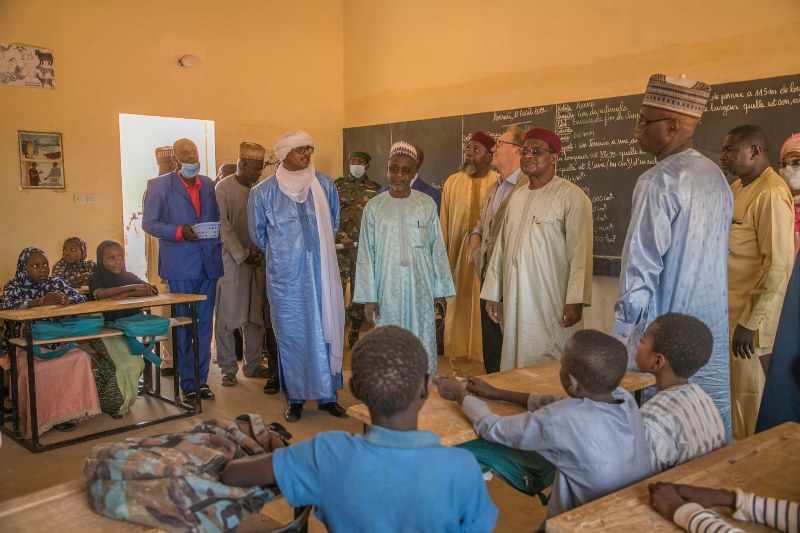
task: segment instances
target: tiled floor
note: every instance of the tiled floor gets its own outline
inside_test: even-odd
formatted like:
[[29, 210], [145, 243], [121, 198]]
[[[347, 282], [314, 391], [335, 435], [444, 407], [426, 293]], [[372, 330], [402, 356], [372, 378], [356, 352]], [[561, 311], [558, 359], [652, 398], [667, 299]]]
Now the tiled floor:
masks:
[[[196, 421], [217, 416], [232, 417], [245, 412], [259, 413], [266, 421], [281, 421], [293, 433], [295, 442], [311, 437], [319, 432], [329, 430], [343, 430], [354, 433], [362, 431], [362, 424], [351, 419], [338, 419], [316, 409], [313, 403], [308, 403], [300, 423], [287, 424], [283, 418], [285, 403], [280, 396], [263, 394], [262, 390], [265, 380], [240, 377], [238, 385], [232, 388], [221, 388], [219, 369], [213, 364], [208, 382], [217, 395], [216, 401], [203, 402], [204, 413], [196, 418], [188, 418], [65, 448], [33, 455], [7, 438], [0, 449], [0, 502], [81, 477], [83, 458], [95, 444], [117, 440], [133, 436], [142, 436], [182, 430]], [[496, 531], [533, 531], [544, 517], [546, 510], [537, 499], [520, 494], [500, 480], [495, 478], [488, 483], [491, 498], [501, 511]], [[68, 436], [78, 435], [80, 431], [93, 432], [102, 427], [112, 427], [115, 423], [106, 414], [80, 423], [78, 430]], [[149, 405], [139, 400], [128, 417], [137, 415], [143, 419], [151, 415], [153, 409], [164, 409], [159, 405]], [[340, 403], [346, 408], [357, 403], [346, 386], [340, 397]], [[59, 439], [64, 435], [49, 431], [42, 440]], [[312, 522], [311, 531], [326, 531], [319, 522]], [[440, 359], [440, 368], [450, 368], [444, 359]], [[349, 369], [349, 353], [345, 353], [345, 368]], [[349, 370], [345, 370], [345, 383], [349, 377]]]

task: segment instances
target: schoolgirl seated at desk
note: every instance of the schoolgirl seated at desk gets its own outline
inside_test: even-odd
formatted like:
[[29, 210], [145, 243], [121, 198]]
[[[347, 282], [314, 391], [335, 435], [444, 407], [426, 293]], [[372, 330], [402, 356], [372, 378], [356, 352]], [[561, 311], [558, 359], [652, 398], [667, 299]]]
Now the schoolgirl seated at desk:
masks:
[[[75, 422], [99, 414], [100, 407], [91, 367], [89, 355], [78, 347], [57, 358], [46, 359], [35, 356], [34, 361], [38, 430], [40, 434], [52, 428], [64, 431], [75, 429]], [[4, 286], [3, 309], [23, 309], [53, 305], [68, 305], [83, 302], [87, 299], [58, 277], [51, 277], [48, 258], [41, 249], [31, 247], [23, 250], [19, 256], [15, 277]], [[18, 391], [20, 419], [26, 438], [31, 438], [30, 415], [28, 411], [28, 369], [24, 353], [18, 353]], [[5, 369], [10, 368], [10, 339], [20, 337], [21, 323], [7, 321], [3, 341], [0, 345], [0, 364]]]
[[[97, 354], [98, 370], [96, 374], [96, 383], [102, 411], [108, 413], [114, 418], [122, 418], [137, 399], [139, 382], [144, 366], [143, 357], [133, 354], [125, 337], [107, 337], [90, 340], [90, 344]], [[88, 284], [91, 298], [95, 300], [119, 300], [127, 298], [156, 295], [158, 290], [125, 269], [124, 251], [121, 245], [113, 241], [104, 241], [97, 247], [97, 270], [89, 277]], [[139, 310], [105, 311], [104, 318], [109, 321], [139, 313]]]

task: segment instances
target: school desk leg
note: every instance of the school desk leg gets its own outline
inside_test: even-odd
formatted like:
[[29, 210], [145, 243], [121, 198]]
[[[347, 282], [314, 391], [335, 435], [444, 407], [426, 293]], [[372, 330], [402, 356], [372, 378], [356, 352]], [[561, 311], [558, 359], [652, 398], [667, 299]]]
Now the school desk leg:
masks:
[[[176, 405], [181, 401], [179, 387], [179, 382], [178, 347], [178, 337], [177, 332], [173, 331], [172, 339], [173, 361], [173, 380], [174, 398]], [[171, 305], [172, 316], [177, 318], [177, 305]]]
[[31, 321], [25, 321], [24, 329], [27, 348], [28, 382], [29, 392], [29, 401], [30, 423], [32, 434], [32, 442], [34, 450], [38, 452], [40, 448], [38, 426], [38, 414], [36, 398], [34, 363], [33, 345]]
[[14, 434], [17, 438], [22, 438], [19, 425], [18, 394], [18, 388], [17, 349], [16, 345], [10, 345], [10, 368], [11, 376], [10, 380], [12, 407], [12, 426]]
[[639, 389], [634, 391], [634, 396], [636, 403], [640, 408], [643, 404], [644, 389]]
[[194, 371], [196, 395], [195, 412], [198, 414], [202, 412], [201, 402], [200, 385], [201, 384], [200, 377], [199, 349], [198, 328], [197, 307], [197, 303], [193, 301], [190, 305], [191, 307], [192, 328]]

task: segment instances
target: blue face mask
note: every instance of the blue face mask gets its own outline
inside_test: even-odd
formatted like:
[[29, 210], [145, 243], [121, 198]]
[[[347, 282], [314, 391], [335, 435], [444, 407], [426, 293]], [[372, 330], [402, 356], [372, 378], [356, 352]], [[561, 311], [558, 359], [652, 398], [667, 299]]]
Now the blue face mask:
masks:
[[199, 174], [200, 168], [200, 163], [198, 162], [196, 163], [181, 163], [181, 167], [180, 172], [185, 178], [193, 178]]

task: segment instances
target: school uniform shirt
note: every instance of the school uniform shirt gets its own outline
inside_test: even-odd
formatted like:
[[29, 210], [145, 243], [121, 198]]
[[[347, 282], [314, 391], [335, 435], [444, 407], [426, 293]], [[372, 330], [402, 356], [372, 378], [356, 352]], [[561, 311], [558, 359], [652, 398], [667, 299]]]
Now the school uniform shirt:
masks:
[[490, 532], [494, 527], [499, 512], [489, 498], [478, 463], [468, 451], [441, 446], [438, 436], [427, 431], [395, 431], [372, 425], [367, 427], [364, 435], [353, 435], [343, 432], [326, 432], [292, 446], [275, 450], [273, 457], [273, 467], [277, 484], [289, 504], [294, 507], [314, 505], [317, 518], [332, 532], [452, 532]]
[[706, 454], [725, 445], [725, 431], [721, 417], [713, 401], [697, 384], [688, 384], [669, 388], [659, 392], [640, 409], [644, 425], [645, 435], [649, 445], [651, 465], [655, 474]]
[[581, 398], [568, 398], [559, 400], [539, 408], [544, 402], [541, 395], [531, 394], [528, 403], [528, 412], [505, 417], [491, 413], [485, 402], [474, 396], [467, 396], [462, 403], [462, 410], [472, 422], [477, 434], [486, 440], [521, 450], [535, 451], [558, 468], [548, 507], [548, 519], [650, 476], [652, 471], [641, 417], [636, 402], [626, 390], [618, 387], [612, 394], [617, 403], [612, 404]]

